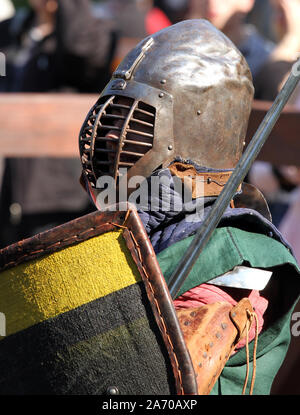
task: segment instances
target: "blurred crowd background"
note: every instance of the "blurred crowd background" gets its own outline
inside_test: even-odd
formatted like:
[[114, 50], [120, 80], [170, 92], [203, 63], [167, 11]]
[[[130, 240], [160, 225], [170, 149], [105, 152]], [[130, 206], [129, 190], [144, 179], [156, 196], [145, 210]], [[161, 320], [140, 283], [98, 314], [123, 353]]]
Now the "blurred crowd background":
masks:
[[[0, 93], [27, 92], [44, 93], [48, 92], [63, 93], [100, 93], [118, 64], [126, 54], [139, 40], [167, 26], [188, 18], [205, 18], [226, 34], [244, 54], [252, 72], [255, 89], [255, 99], [272, 101], [286, 78], [300, 51], [300, 0], [105, 0], [101, 1], [79, 0], [0, 0], [0, 51], [5, 54], [7, 61], [6, 76], [0, 78]], [[1, 184], [0, 207], [0, 248], [95, 210], [79, 184], [80, 168], [80, 159], [64, 158], [1, 158], [0, 170]], [[248, 177], [249, 181], [262, 190], [270, 205], [274, 223], [280, 228], [293, 247], [300, 260], [300, 248], [298, 242], [300, 231], [300, 175], [298, 166], [275, 166], [262, 162], [256, 162]], [[296, 90], [290, 102], [294, 105], [300, 107], [300, 95]]]

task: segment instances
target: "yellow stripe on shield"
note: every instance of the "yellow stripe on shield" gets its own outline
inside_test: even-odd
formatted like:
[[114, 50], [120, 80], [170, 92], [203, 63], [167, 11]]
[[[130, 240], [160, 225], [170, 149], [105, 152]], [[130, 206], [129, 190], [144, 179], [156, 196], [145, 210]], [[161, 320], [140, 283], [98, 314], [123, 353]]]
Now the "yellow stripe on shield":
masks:
[[109, 232], [32, 261], [17, 266], [0, 273], [0, 311], [6, 316], [6, 335], [10, 335], [38, 323], [63, 313], [140, 281], [141, 277], [122, 236], [122, 231]]

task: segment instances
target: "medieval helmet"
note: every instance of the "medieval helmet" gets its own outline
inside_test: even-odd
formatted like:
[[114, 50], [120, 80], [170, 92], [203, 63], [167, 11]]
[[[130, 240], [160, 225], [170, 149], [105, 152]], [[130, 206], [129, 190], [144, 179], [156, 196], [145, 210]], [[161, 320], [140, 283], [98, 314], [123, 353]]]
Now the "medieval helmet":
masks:
[[241, 156], [254, 92], [250, 70], [243, 56], [228, 38], [207, 21], [200, 19], [181, 21], [142, 40], [124, 59], [113, 74], [111, 79], [98, 100], [89, 112], [81, 129], [79, 141], [83, 173], [92, 188], [96, 188], [97, 179], [104, 175], [113, 176], [116, 181], [121, 180], [119, 171], [127, 169], [127, 180], [133, 176], [147, 177], [157, 168], [166, 166], [178, 156], [183, 160], [193, 160], [197, 165], [219, 170], [233, 169]]

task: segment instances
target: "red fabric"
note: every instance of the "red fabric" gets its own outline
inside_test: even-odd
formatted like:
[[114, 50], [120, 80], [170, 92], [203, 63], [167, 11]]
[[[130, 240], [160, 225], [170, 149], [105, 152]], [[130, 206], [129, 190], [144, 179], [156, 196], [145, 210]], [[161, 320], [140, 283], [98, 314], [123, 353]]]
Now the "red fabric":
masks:
[[150, 10], [146, 16], [145, 20], [145, 24], [146, 32], [150, 35], [155, 33], [156, 32], [169, 26], [171, 26], [171, 22], [165, 14], [158, 8], [154, 8]]
[[[202, 284], [186, 292], [175, 300], [174, 301], [175, 309], [186, 308], [196, 308], [204, 305], [222, 301], [228, 302], [233, 306], [237, 304], [237, 301], [219, 287], [209, 284]], [[255, 290], [252, 290], [248, 298], [258, 317], [258, 325], [259, 333], [261, 332], [264, 322], [263, 315], [267, 308], [268, 302], [265, 298], [260, 295], [259, 291]], [[253, 322], [249, 334], [249, 342], [253, 340], [255, 336], [255, 322]], [[247, 340], [243, 339], [237, 344], [236, 349], [238, 349], [245, 346]]]

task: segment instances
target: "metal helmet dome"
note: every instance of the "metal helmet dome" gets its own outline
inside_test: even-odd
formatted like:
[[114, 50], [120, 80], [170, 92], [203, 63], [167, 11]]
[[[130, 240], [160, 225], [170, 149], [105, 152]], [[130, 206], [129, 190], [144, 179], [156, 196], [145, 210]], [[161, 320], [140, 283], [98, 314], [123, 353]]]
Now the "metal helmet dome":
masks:
[[113, 74], [110, 81], [87, 116], [80, 133], [79, 143], [84, 174], [92, 187], [96, 187], [97, 178], [104, 175], [112, 175], [117, 182], [121, 167], [127, 169], [127, 178], [137, 175], [148, 176], [158, 167], [168, 165], [176, 156], [184, 160], [193, 160], [196, 164], [214, 169], [233, 169], [241, 156], [251, 108], [254, 90], [250, 71], [245, 59], [231, 41], [211, 24], [205, 20], [194, 19], [180, 22], [162, 30], [143, 40], [127, 55]]

